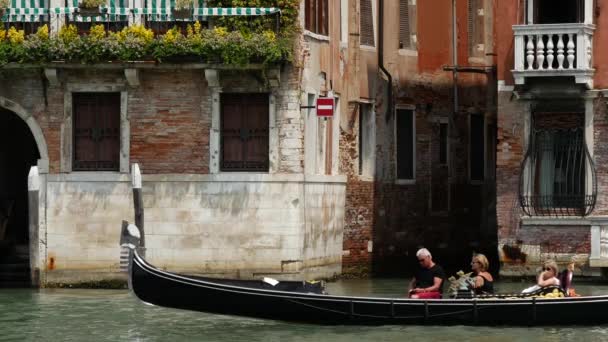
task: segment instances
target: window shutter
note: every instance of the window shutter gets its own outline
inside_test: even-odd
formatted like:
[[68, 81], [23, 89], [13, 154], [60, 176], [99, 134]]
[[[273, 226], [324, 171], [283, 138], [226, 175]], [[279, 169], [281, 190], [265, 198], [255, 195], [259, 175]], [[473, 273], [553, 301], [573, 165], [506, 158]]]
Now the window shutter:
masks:
[[485, 57], [485, 51], [484, 44], [485, 38], [484, 36], [485, 32], [484, 28], [485, 22], [485, 10], [483, 4], [484, 0], [468, 0], [468, 42], [469, 56], [474, 57]]
[[99, 171], [118, 171], [119, 167], [120, 133], [120, 93], [73, 93], [73, 100], [73, 165], [72, 169], [76, 171], [94, 170]]
[[368, 46], [375, 46], [374, 35], [373, 17], [372, 6], [372, 0], [360, 0], [360, 44]]
[[305, 29], [309, 31], [313, 32], [315, 31], [314, 22], [315, 24], [316, 11], [315, 6], [316, 0], [305, 0]]
[[221, 171], [268, 171], [269, 163], [269, 113], [268, 94], [221, 94], [221, 101], [221, 167]]
[[474, 42], [475, 32], [475, 18], [476, 14], [475, 11], [477, 0], [468, 0], [468, 45], [469, 55], [472, 56], [474, 55], [475, 41]]
[[407, 48], [411, 48], [410, 26], [409, 13], [409, 0], [400, 0], [400, 15], [399, 13], [400, 18], [399, 29], [400, 29], [399, 33], [399, 49]]
[[399, 109], [397, 112], [396, 122], [397, 126], [397, 179], [413, 179], [414, 177], [414, 128], [414, 112], [411, 110], [405, 110]]

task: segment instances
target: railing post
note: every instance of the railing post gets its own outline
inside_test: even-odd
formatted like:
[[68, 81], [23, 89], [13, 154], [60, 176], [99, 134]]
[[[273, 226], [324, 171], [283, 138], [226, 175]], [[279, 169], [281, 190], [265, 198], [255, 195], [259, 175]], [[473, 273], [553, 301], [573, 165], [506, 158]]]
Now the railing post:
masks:
[[515, 35], [515, 44], [514, 48], [515, 60], [515, 64], [514, 66], [516, 71], [523, 71], [524, 69], [525, 48], [524, 47], [524, 35], [520, 34], [516, 32]]
[[28, 207], [29, 223], [28, 223], [30, 243], [30, 261], [31, 283], [31, 287], [39, 287], [40, 283], [39, 251], [39, 202], [40, 180], [39, 174], [37, 166], [31, 166], [28, 176]]
[[589, 69], [587, 54], [586, 34], [583, 28], [577, 33], [576, 42], [576, 69], [585, 70]]
[[131, 175], [132, 175], [133, 198], [134, 202], [135, 220], [135, 224], [139, 229], [141, 235], [140, 240], [140, 251], [142, 256], [145, 256], [145, 241], [144, 218], [144, 211], [142, 191], [142, 178], [139, 167], [137, 163], [132, 165]]

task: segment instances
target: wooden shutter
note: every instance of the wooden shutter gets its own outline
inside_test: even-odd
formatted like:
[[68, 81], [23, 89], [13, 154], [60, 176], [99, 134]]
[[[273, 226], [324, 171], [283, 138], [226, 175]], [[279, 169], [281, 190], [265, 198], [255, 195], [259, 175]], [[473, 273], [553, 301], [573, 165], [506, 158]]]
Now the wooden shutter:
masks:
[[119, 171], [120, 134], [120, 93], [73, 93], [73, 171]]
[[374, 35], [373, 17], [372, 4], [372, 0], [360, 0], [360, 44], [368, 46], [375, 46]]
[[328, 1], [330, 0], [317, 0], [317, 9], [318, 13], [317, 18], [317, 29], [316, 33], [323, 35], [328, 35]]
[[409, 0], [400, 0], [400, 11], [399, 15], [400, 19], [399, 27], [400, 31], [399, 32], [399, 49], [407, 48], [411, 48], [410, 24], [409, 15]]
[[305, 0], [305, 29], [309, 31], [314, 32], [315, 30], [316, 6], [316, 1], [318, 0]]
[[222, 112], [221, 123], [221, 171], [268, 171], [269, 163], [269, 127], [268, 94], [222, 94], [221, 99]]
[[475, 38], [475, 18], [476, 14], [475, 12], [477, 0], [468, 0], [468, 37], [468, 45], [469, 55], [472, 56], [474, 55], [475, 45], [474, 36]]
[[398, 109], [396, 121], [397, 127], [396, 137], [397, 143], [397, 179], [414, 179], [414, 114], [413, 110]]

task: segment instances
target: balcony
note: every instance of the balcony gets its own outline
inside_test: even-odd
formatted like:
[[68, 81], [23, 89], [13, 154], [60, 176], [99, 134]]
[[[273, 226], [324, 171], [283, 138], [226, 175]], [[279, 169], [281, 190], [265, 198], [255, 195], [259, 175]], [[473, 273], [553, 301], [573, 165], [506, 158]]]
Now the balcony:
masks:
[[588, 88], [593, 88], [593, 76], [595, 71], [593, 67], [593, 33], [595, 29], [595, 25], [580, 23], [569, 23], [565, 24], [549, 24], [517, 25], [513, 26], [515, 41], [514, 51], [515, 59], [513, 74], [516, 84], [524, 84], [527, 77], [573, 77], [577, 84], [585, 84]]

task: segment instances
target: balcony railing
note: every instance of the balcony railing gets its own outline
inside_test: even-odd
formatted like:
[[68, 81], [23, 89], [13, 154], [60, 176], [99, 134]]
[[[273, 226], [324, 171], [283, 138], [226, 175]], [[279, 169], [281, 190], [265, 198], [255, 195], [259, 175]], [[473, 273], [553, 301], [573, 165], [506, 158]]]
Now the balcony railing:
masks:
[[527, 77], [544, 77], [567, 76], [574, 77], [576, 83], [583, 83], [591, 88], [594, 71], [592, 62], [593, 54], [593, 33], [596, 26], [582, 23], [574, 23], [570, 24], [553, 24], [517, 25], [513, 26], [515, 41], [515, 63], [513, 73], [516, 84], [524, 84]]

